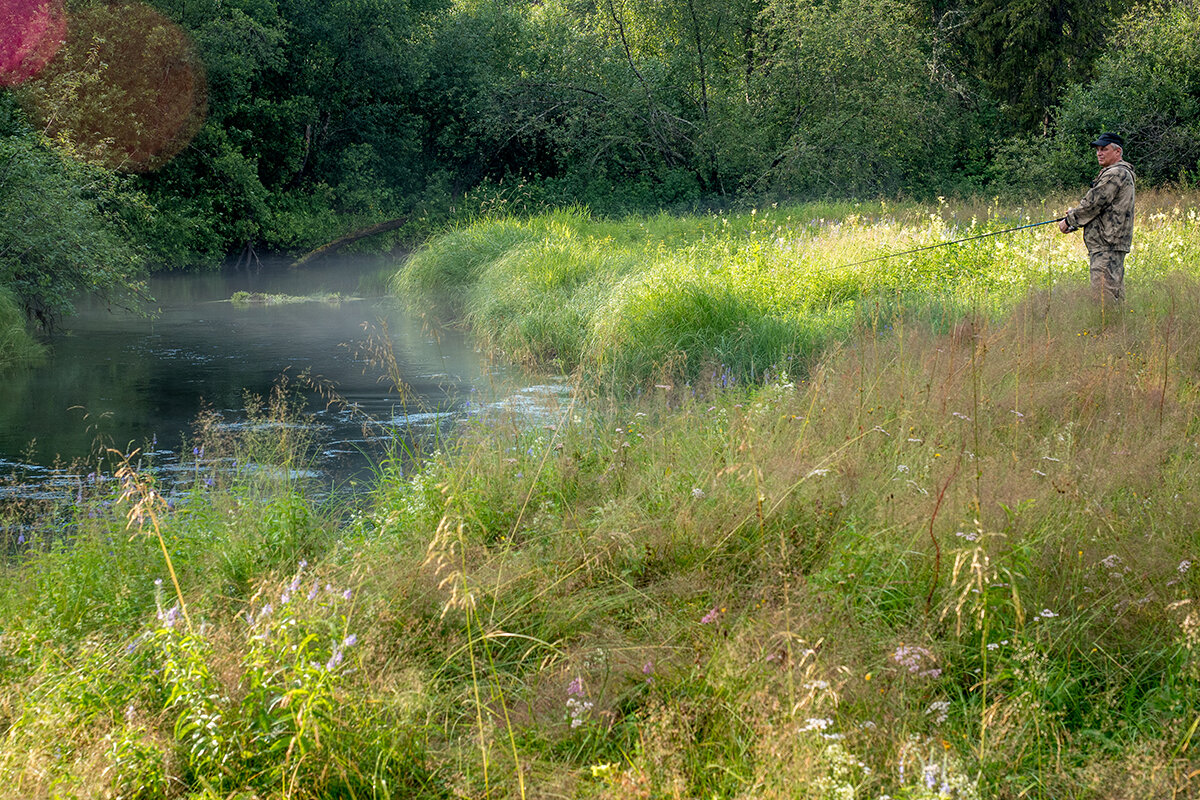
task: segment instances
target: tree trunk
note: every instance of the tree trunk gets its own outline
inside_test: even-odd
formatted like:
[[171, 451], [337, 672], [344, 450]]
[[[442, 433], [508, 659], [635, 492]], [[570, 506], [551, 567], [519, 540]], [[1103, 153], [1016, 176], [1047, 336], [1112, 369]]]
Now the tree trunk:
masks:
[[294, 262], [291, 266], [295, 268], [316, 259], [333, 253], [352, 242], [377, 234], [387, 232], [401, 227], [408, 222], [408, 217], [403, 217], [380, 223], [354, 231], [322, 246], [306, 254]]

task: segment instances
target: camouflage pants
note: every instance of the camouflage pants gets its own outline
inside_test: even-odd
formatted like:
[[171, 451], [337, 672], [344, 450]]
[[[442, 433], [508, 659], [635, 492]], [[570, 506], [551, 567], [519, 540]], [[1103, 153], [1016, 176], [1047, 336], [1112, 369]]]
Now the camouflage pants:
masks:
[[1124, 268], [1125, 252], [1110, 250], [1102, 250], [1089, 253], [1090, 267], [1090, 280], [1092, 289], [1099, 295], [1106, 291], [1110, 298], [1120, 302], [1125, 298], [1124, 282]]

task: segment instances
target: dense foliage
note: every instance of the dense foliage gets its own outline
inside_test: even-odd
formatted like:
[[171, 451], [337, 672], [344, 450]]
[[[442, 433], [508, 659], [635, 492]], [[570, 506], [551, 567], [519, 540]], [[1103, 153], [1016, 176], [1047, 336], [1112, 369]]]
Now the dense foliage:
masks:
[[32, 320], [47, 328], [72, 308], [72, 300], [81, 293], [92, 293], [115, 302], [137, 294], [139, 277], [144, 267], [144, 256], [131, 241], [130, 224], [148, 214], [143, 198], [112, 172], [70, 159], [26, 127], [6, 98], [0, 95], [0, 289], [6, 289]]
[[[1077, 183], [1092, 167], [1085, 142], [1102, 129], [1118, 129], [1130, 137], [1129, 157], [1153, 180], [1175, 179], [1197, 166], [1196, 42], [1200, 11], [1189, 1], [1123, 9], [1116, 4], [1041, 4], [1028, 0], [962, 0], [925, 5], [903, 0], [846, 3], [811, 0], [696, 0], [644, 3], [625, 0], [555, 0], [525, 4], [486, 0], [231, 0], [158, 0], [153, 5], [186, 31], [207, 72], [206, 118], [194, 141], [166, 166], [137, 179], [160, 212], [139, 233], [168, 265], [211, 260], [246, 246], [302, 250], [354, 225], [412, 213], [440, 218], [473, 202], [463, 194], [474, 187], [534, 183], [540, 203], [581, 202], [599, 211], [776, 195], [791, 198], [924, 194], [1017, 184], [1034, 188]], [[79, 91], [62, 93], [55, 112], [86, 88], [88, 75], [75, 75]], [[36, 80], [15, 90], [20, 96], [46, 91]], [[96, 46], [77, 37], [64, 50]]]

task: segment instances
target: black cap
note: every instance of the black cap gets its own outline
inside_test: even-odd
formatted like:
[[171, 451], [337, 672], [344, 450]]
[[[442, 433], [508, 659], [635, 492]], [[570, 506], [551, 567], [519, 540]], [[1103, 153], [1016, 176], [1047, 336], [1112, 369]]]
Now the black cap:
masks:
[[1119, 135], [1114, 133], [1104, 132], [1090, 145], [1094, 147], [1103, 147], [1110, 144], [1115, 145], [1123, 150], [1124, 148], [1124, 139]]

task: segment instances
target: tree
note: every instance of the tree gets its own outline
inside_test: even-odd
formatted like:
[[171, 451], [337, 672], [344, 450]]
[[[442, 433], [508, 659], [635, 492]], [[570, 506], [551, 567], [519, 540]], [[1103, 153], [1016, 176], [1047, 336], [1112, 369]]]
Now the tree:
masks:
[[747, 188], [775, 188], [806, 195], [840, 195], [892, 193], [906, 187], [934, 184], [949, 174], [959, 139], [958, 125], [968, 117], [959, 109], [954, 85], [941, 81], [931, 67], [931, 31], [920, 24], [910, 7], [894, 0], [864, 0], [858, 3], [832, 3], [819, 0], [771, 0], [765, 12], [765, 42], [753, 80], [758, 148], [755, 170], [746, 176]]
[[[1077, 84], [1069, 88], [1059, 109], [1056, 136], [1064, 146], [1077, 146], [1105, 130], [1120, 131], [1127, 140], [1126, 154], [1137, 166], [1139, 176], [1153, 181], [1200, 178], [1200, 6], [1193, 3], [1178, 3], [1166, 6], [1134, 9], [1123, 21], [1113, 38], [1113, 47], [1097, 61], [1095, 79], [1085, 84]], [[1095, 167], [1089, 158], [1088, 170]]]
[[962, 43], [968, 69], [990, 92], [1019, 131], [1049, 134], [1052, 111], [1066, 86], [1090, 79], [1094, 61], [1102, 53], [1106, 38], [1125, 6], [1115, 0], [968, 0], [956, 10], [962, 17]]
[[48, 329], [63, 315], [73, 312], [73, 298], [84, 292], [114, 302], [132, 302], [142, 292], [143, 256], [128, 240], [123, 214], [140, 213], [142, 200], [114, 174], [100, 167], [85, 165], [66, 157], [27, 128], [10, 97], [0, 95], [0, 285], [10, 291], [30, 319]]

